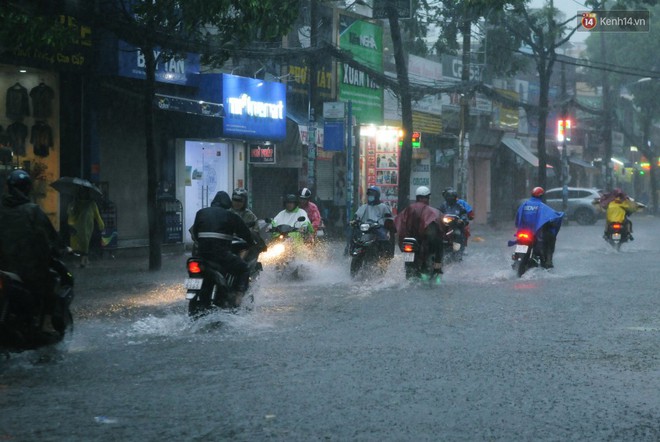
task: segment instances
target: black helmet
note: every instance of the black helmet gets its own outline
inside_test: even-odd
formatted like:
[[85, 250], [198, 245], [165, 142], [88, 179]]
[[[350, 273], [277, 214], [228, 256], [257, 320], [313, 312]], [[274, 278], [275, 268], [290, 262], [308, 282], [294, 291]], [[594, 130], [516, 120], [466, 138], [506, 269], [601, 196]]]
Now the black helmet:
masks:
[[312, 194], [311, 190], [308, 188], [306, 187], [302, 189], [299, 194], [299, 198], [304, 199], [310, 199]]
[[29, 174], [25, 170], [19, 169], [15, 169], [8, 175], [7, 180], [7, 187], [10, 194], [20, 196], [28, 196], [32, 188], [32, 180]]
[[298, 198], [293, 194], [287, 194], [284, 199], [285, 204], [288, 203], [293, 203], [297, 204], [298, 202]]
[[442, 194], [445, 199], [446, 200], [450, 200], [455, 201], [459, 198], [458, 197], [457, 191], [453, 188], [450, 187], [445, 189], [442, 193]]
[[233, 190], [232, 199], [232, 200], [237, 201], [241, 201], [246, 204], [247, 204], [248, 194], [247, 190], [243, 188], [237, 188]]

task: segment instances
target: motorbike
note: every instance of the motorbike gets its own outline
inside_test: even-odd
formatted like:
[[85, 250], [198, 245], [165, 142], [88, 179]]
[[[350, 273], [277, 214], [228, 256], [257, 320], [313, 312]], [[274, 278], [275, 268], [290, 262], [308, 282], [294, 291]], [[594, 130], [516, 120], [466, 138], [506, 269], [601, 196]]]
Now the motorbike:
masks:
[[295, 238], [291, 234], [299, 231], [299, 223], [305, 222], [306, 218], [302, 216], [295, 221], [294, 225], [282, 224], [270, 228], [271, 239], [268, 245], [268, 251], [264, 255], [264, 262], [270, 264], [274, 264], [278, 277], [283, 278], [299, 279], [303, 277], [303, 269], [301, 265], [296, 262], [297, 248], [295, 243]]
[[74, 296], [73, 287], [74, 283], [73, 276], [61, 260], [52, 258], [50, 269], [50, 277], [54, 287], [55, 303], [51, 317], [54, 333], [49, 333], [42, 331], [45, 315], [19, 275], [8, 271], [0, 270], [0, 352], [15, 353], [50, 346], [61, 342], [73, 329], [73, 318], [70, 308]]
[[354, 278], [365, 265], [384, 264], [387, 260], [382, 255], [382, 251], [378, 239], [378, 233], [382, 226], [379, 222], [370, 219], [364, 222], [357, 220], [352, 221], [353, 231], [349, 251], [351, 257], [350, 274]]
[[606, 241], [617, 251], [619, 251], [622, 244], [628, 241], [630, 236], [627, 228], [626, 223], [610, 222], [607, 226], [605, 237]]
[[[226, 309], [232, 309], [239, 306], [242, 300], [237, 297], [239, 293], [237, 276], [224, 269], [218, 263], [196, 256], [187, 259], [186, 268], [188, 275], [184, 282], [188, 304], [188, 313], [190, 317], [197, 317], [215, 308]], [[245, 241], [235, 235], [231, 243], [231, 252], [243, 258], [249, 266], [250, 280], [254, 280], [263, 269], [259, 256], [265, 249], [265, 245], [257, 244], [253, 253]], [[251, 300], [254, 296], [250, 295]]]
[[434, 264], [433, 256], [429, 252], [426, 247], [421, 244], [416, 238], [410, 237], [406, 237], [403, 241], [403, 256], [405, 273], [406, 279], [417, 278], [424, 280], [430, 280], [434, 272], [433, 268]]
[[443, 263], [454, 262], [458, 262], [462, 261], [465, 247], [465, 233], [464, 229], [467, 224], [468, 223], [457, 215], [451, 214], [444, 214], [442, 218], [442, 222], [444, 226], [443, 245]]
[[516, 233], [515, 240], [509, 242], [510, 246], [516, 245], [512, 257], [513, 262], [512, 267], [519, 278], [530, 268], [535, 267], [539, 267], [541, 263], [541, 257], [536, 245], [536, 238], [534, 232], [520, 228]]

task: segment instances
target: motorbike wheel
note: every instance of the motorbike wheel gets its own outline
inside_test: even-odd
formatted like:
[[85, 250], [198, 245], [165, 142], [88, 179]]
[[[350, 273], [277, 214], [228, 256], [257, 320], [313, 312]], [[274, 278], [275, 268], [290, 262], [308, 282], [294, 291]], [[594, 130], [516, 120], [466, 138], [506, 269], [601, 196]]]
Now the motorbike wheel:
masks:
[[523, 277], [521, 276], [525, 273], [529, 266], [529, 261], [530, 257], [529, 253], [524, 255], [521, 259], [514, 261], [513, 267], [518, 277]]
[[350, 276], [354, 278], [358, 274], [362, 267], [364, 261], [363, 256], [356, 256], [351, 259], [350, 268]]

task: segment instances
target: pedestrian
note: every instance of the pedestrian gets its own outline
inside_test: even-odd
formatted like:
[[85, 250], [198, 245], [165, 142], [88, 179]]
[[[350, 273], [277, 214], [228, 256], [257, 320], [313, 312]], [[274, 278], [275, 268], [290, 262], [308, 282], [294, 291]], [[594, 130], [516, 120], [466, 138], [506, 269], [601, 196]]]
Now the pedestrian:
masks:
[[89, 253], [90, 241], [94, 230], [95, 222], [99, 230], [103, 230], [105, 226], [99, 212], [98, 206], [91, 196], [90, 189], [84, 187], [80, 187], [73, 201], [69, 204], [67, 212], [68, 217], [67, 221], [70, 233], [70, 245], [74, 252], [80, 254], [81, 258], [80, 267], [83, 268], [89, 264]]

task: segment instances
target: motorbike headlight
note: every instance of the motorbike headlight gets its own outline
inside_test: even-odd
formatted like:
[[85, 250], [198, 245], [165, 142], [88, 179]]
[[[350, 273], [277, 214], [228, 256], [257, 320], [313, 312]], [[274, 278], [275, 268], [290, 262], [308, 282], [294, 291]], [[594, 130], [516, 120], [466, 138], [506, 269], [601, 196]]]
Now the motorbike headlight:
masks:
[[262, 253], [260, 256], [260, 260], [267, 261], [274, 260], [285, 252], [285, 245], [282, 243], [278, 243], [273, 245], [269, 245], [267, 251]]
[[361, 225], [360, 223], [360, 230], [363, 232], [367, 232], [369, 230], [370, 226], [370, 225], [366, 223], [362, 223]]
[[452, 221], [453, 220], [452, 217], [445, 216], [442, 220], [445, 225], [449, 225]]

